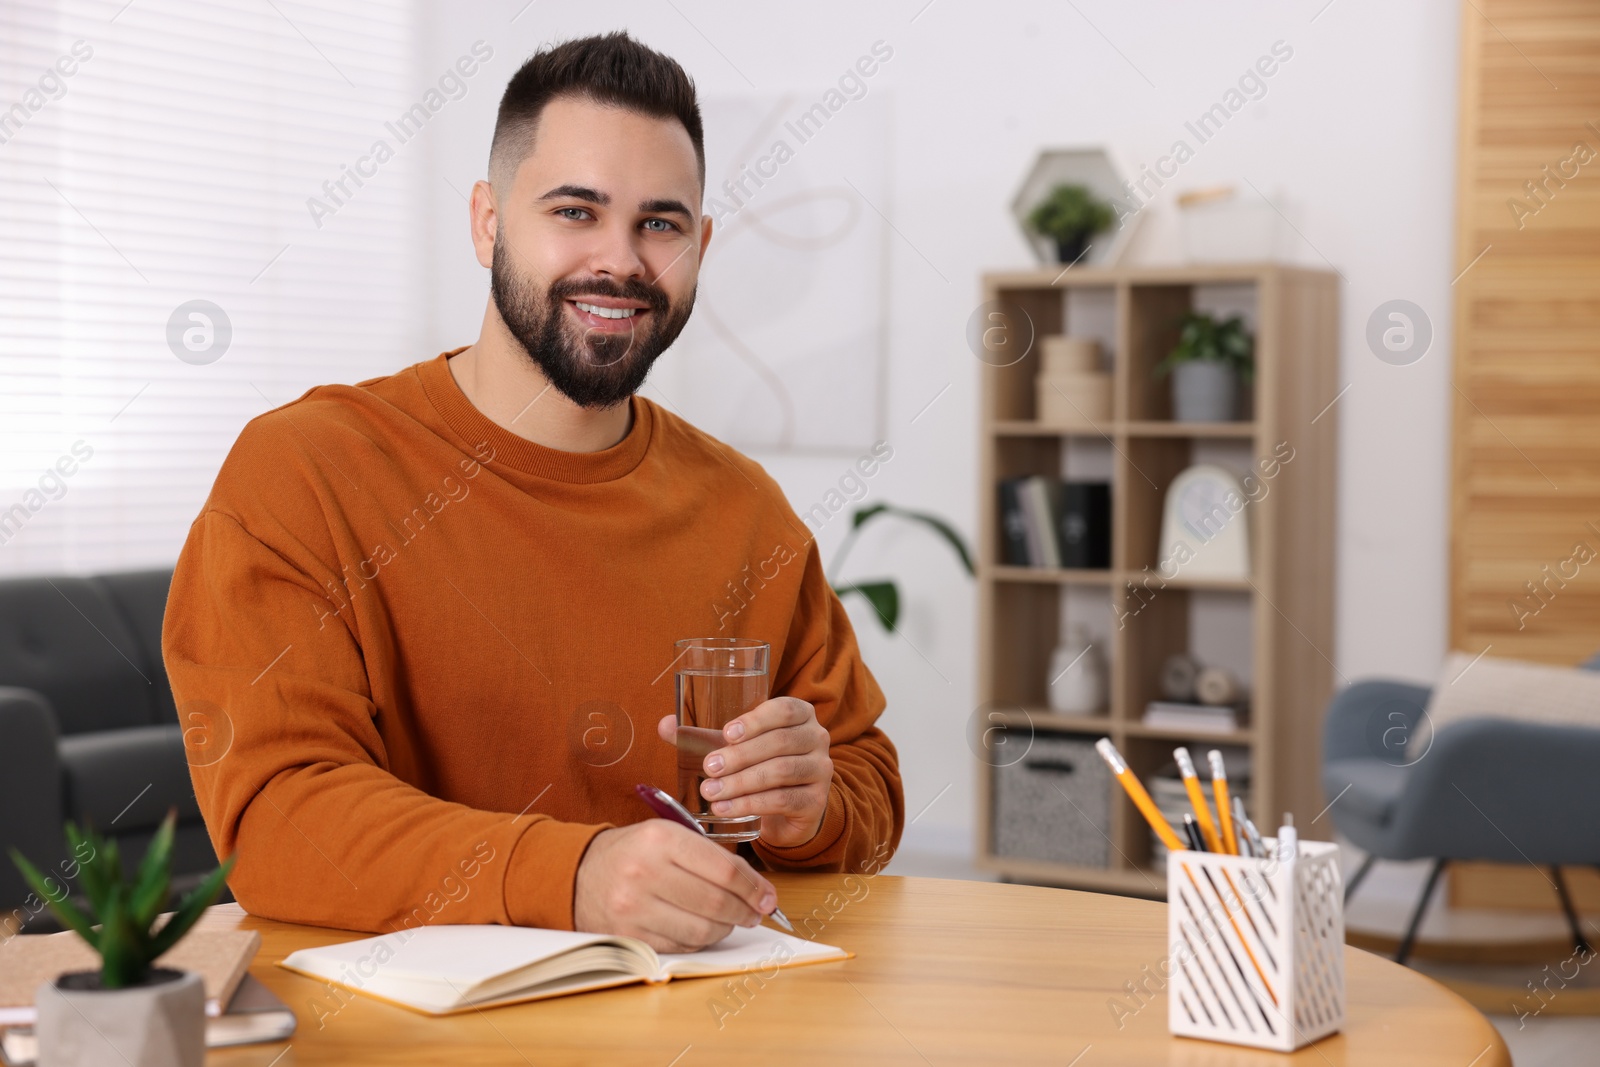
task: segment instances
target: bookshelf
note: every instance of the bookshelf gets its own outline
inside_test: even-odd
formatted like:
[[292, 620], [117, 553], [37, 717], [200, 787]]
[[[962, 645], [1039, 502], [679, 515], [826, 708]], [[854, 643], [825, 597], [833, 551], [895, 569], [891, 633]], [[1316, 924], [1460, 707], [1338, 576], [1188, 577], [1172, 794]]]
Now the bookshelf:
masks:
[[[1338, 356], [1338, 277], [1331, 272], [1264, 263], [1158, 268], [1055, 269], [989, 273], [982, 277], [984, 308], [1004, 330], [982, 334], [979, 491], [979, 713], [1025, 745], [1029, 737], [1111, 738], [1142, 778], [1170, 760], [1173, 746], [1239, 747], [1251, 761], [1251, 817], [1275, 828], [1280, 813], [1291, 810], [1306, 837], [1326, 837], [1319, 765], [1321, 716], [1333, 689], [1333, 540], [1337, 434]], [[1294, 452], [1248, 506], [1251, 575], [1242, 581], [1161, 576], [1158, 554], [1165, 491], [1179, 473], [1194, 462], [1214, 462], [1243, 475], [1285, 445]], [[1027, 475], [1111, 482], [1111, 566], [1105, 570], [1004, 566], [998, 482]], [[1169, 381], [1152, 373], [1176, 341], [1176, 318], [1191, 309], [1244, 316], [1256, 337], [1256, 372], [1237, 423], [1173, 422]], [[1072, 865], [995, 853], [995, 782], [1002, 765], [978, 747], [977, 863], [1012, 880], [1150, 896], [1164, 894], [1165, 874], [1152, 868], [1149, 829], [1115, 783], [1110, 781], [1109, 866]], [[1232, 669], [1249, 684], [1251, 712], [1247, 727], [1223, 736], [1147, 727], [1140, 721], [1146, 702], [1159, 697], [1158, 672], [1165, 657], [1183, 650]], [[1035, 422], [1034, 379], [1040, 368], [1039, 339], [1054, 333], [1098, 337], [1113, 377], [1113, 415], [1108, 421], [1064, 430]], [[1084, 623], [1107, 663], [1109, 703], [1102, 715], [1060, 715], [1048, 710], [1049, 658], [1068, 624]]]

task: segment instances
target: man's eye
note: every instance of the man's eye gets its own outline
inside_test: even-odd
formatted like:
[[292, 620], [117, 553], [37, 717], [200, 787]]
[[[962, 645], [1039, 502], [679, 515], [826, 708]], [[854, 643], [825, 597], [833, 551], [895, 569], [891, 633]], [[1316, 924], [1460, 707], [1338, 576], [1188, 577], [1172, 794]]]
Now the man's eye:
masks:
[[557, 209], [557, 214], [565, 218], [571, 219], [575, 221], [579, 221], [589, 213], [585, 209], [574, 207], [564, 207]]
[[[677, 226], [668, 220], [660, 218], [653, 218], [645, 221], [644, 225], [647, 227], [654, 227], [653, 232], [670, 232], [676, 230]], [[660, 224], [658, 228], [656, 224]]]

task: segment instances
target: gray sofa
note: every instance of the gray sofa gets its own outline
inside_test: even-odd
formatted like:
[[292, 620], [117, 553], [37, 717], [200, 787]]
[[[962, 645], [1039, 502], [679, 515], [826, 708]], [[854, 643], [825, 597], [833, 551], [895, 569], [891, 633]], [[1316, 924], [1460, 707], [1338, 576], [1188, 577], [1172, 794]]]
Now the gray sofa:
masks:
[[[217, 862], [193, 794], [179, 720], [161, 658], [161, 629], [172, 572], [171, 568], [83, 577], [28, 577], [0, 580], [0, 910], [0, 917], [29, 918], [28, 891], [5, 851], [14, 846], [49, 874], [73, 873], [61, 828], [66, 818], [115, 836], [124, 865], [131, 869], [169, 808], [177, 808], [179, 821], [173, 856], [175, 892], [185, 889]], [[31, 929], [49, 925], [47, 915], [30, 924]]]

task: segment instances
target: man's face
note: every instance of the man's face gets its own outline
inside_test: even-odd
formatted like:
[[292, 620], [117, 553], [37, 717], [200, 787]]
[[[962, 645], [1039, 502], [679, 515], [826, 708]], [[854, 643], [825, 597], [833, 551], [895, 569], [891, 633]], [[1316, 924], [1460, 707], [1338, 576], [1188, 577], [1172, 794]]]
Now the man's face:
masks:
[[712, 224], [698, 213], [701, 192], [693, 144], [682, 124], [568, 97], [550, 101], [541, 115], [532, 151], [521, 161], [510, 190], [497, 190], [497, 215], [491, 266], [491, 296], [508, 329], [557, 390], [582, 407], [604, 407], [620, 403], [640, 388], [653, 362], [678, 336], [692, 311], [699, 264]]

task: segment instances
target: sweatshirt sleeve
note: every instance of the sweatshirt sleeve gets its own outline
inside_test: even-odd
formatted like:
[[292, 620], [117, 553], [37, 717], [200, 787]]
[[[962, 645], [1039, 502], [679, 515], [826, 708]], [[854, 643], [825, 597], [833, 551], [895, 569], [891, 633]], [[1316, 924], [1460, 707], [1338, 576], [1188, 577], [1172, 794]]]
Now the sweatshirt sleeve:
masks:
[[818, 721], [829, 731], [834, 773], [820, 830], [810, 841], [791, 847], [772, 847], [758, 840], [751, 847], [768, 869], [855, 872], [880, 868], [898, 846], [905, 819], [903, 790], [895, 747], [876, 722], [886, 705], [885, 696], [861, 658], [849, 616], [824, 576], [815, 540], [807, 544], [802, 585], [782, 660], [774, 672], [773, 694], [800, 698], [814, 704]]
[[198, 804], [218, 854], [237, 858], [229, 884], [244, 909], [262, 917], [372, 933], [434, 923], [496, 923], [572, 929], [574, 875], [591, 838], [607, 826], [559, 822], [546, 815], [487, 812], [430, 796], [390, 773], [357, 635], [343, 616], [314, 611], [335, 576], [310, 557], [293, 562], [254, 536], [226, 511], [209, 507], [191, 527], [175, 571], [163, 628], [163, 655], [181, 720]]

